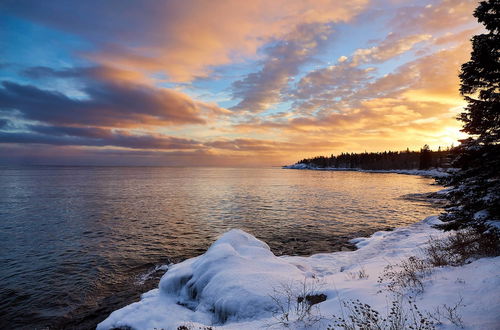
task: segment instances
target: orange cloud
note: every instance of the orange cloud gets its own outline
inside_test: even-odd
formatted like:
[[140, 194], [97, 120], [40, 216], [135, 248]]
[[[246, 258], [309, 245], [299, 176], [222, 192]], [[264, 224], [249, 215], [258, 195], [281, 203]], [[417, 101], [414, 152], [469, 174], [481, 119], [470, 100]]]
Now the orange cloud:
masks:
[[[326, 141], [341, 141], [347, 143], [340, 148], [335, 147], [329, 152], [354, 151], [417, 148], [426, 143], [433, 147], [449, 145], [464, 136], [459, 132], [460, 124], [455, 118], [464, 102], [458, 92], [459, 81], [457, 75], [460, 65], [468, 58], [470, 49], [468, 44], [464, 42], [449, 49], [445, 49], [407, 63], [393, 73], [375, 80], [363, 69], [350, 66], [345, 62], [309, 73], [298, 83], [299, 87], [293, 97], [312, 97], [303, 103], [296, 103], [296, 116], [288, 117], [284, 116], [270, 120], [263, 120], [255, 122], [243, 122], [235, 126], [236, 130], [241, 132], [273, 130], [278, 137], [287, 138], [291, 141], [299, 140], [303, 142], [322, 138]], [[308, 111], [302, 111], [301, 107], [306, 107]], [[337, 100], [341, 96], [346, 100]], [[321, 108], [320, 112], [313, 111]]]
[[413, 48], [417, 43], [431, 39], [431, 34], [418, 34], [401, 37], [396, 34], [392, 33], [378, 45], [370, 48], [360, 49], [355, 51], [352, 57], [352, 66], [357, 66], [362, 63], [380, 63], [404, 53]]
[[[134, 16], [133, 20], [144, 20], [149, 25], [143, 38], [147, 43], [135, 36], [130, 37], [137, 46], [120, 45], [108, 43], [105, 49], [86, 54], [91, 58], [103, 64], [147, 73], [158, 72], [165, 72], [171, 81], [183, 82], [192, 80], [196, 77], [207, 77], [211, 72], [213, 67], [240, 61], [248, 57], [255, 57], [259, 47], [272, 40], [282, 39], [295, 27], [305, 24], [309, 24], [348, 21], [366, 7], [368, 0], [337, 1], [331, 0], [269, 1], [261, 0], [238, 2], [226, 0], [194, 1], [154, 2], [148, 3], [141, 13], [127, 13]], [[155, 14], [150, 17], [145, 16], [154, 10]]]
[[[292, 162], [300, 158], [328, 153], [418, 148], [425, 143], [435, 147], [457, 141], [460, 124], [454, 118], [464, 102], [458, 92], [458, 72], [461, 64], [467, 60], [470, 52], [468, 36], [479, 31], [471, 15], [478, 2], [470, 0], [442, 0], [426, 6], [419, 2], [409, 6], [400, 1], [376, 1], [371, 8], [368, 0], [337, 1], [331, 0], [232, 1], [228, 0], [162, 1], [143, 2], [139, 11], [136, 3], [110, 0], [86, 5], [82, 3], [33, 2], [31, 6], [13, 5], [16, 12], [79, 36], [93, 46], [83, 55], [99, 64], [82, 70], [38, 68], [30, 73], [33, 80], [39, 75], [50, 74], [55, 79], [77, 79], [85, 96], [79, 99], [32, 84], [5, 81], [0, 87], [0, 131], [4, 144], [15, 150], [14, 144], [46, 144], [54, 154], [74, 148], [76, 158], [85, 151], [97, 157], [105, 152], [118, 159], [127, 153], [134, 159], [142, 157], [168, 162], [176, 157], [184, 162], [225, 165]], [[325, 64], [331, 48], [344, 46], [333, 43], [337, 22], [351, 22], [369, 9], [378, 9], [396, 2], [401, 9], [390, 8], [384, 14], [397, 12], [388, 25], [393, 32], [340, 57], [334, 65]], [[200, 76], [208, 80], [218, 66], [236, 63], [246, 64], [250, 58], [257, 67], [243, 77], [224, 78], [233, 79], [231, 87], [223, 92], [237, 104], [230, 111], [216, 104], [200, 101], [183, 92], [197, 84], [188, 84]], [[5, 113], [22, 121], [27, 132], [15, 132]], [[408, 61], [384, 76], [379, 74], [401, 60]], [[174, 88], [160, 88], [159, 81], [170, 83]], [[374, 10], [370, 17], [380, 19], [380, 11]], [[313, 69], [303, 64], [315, 65]]]
[[399, 30], [421, 31], [419, 33], [429, 33], [434, 34], [440, 31], [450, 32], [455, 28], [474, 22], [472, 14], [478, 4], [478, 0], [442, 0], [434, 4], [430, 4], [423, 6], [420, 2], [416, 5], [403, 7], [389, 24]]

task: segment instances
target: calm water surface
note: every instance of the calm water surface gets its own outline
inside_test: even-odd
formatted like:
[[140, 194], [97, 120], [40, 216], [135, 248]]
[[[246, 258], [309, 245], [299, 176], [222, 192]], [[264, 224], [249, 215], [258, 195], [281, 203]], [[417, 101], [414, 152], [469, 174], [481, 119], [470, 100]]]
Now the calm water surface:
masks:
[[0, 328], [92, 328], [112, 311], [137, 299], [140, 293], [157, 285], [161, 271], [154, 272], [155, 267], [201, 254], [217, 236], [232, 228], [240, 228], [267, 242], [275, 254], [308, 254], [338, 250], [348, 247], [347, 239], [369, 234], [377, 230], [413, 223], [427, 216], [440, 213], [431, 203], [402, 197], [408, 194], [432, 192], [441, 189], [428, 178], [395, 174], [285, 170], [278, 168], [241, 169], [221, 168], [105, 167], [35, 167], [15, 168], [3, 167], [0, 173]]

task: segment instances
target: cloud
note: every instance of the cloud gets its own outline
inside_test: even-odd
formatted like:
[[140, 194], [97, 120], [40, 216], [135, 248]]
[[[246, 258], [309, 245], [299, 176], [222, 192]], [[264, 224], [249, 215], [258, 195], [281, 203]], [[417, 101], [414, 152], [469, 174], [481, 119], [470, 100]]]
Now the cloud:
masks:
[[116, 81], [109, 78], [121, 71], [103, 67], [80, 68], [58, 71], [43, 67], [29, 69], [25, 74], [37, 78], [45, 77], [68, 78], [77, 78], [79, 83], [84, 85], [80, 90], [86, 97], [82, 99], [76, 99], [57, 91], [41, 89], [32, 85], [23, 85], [8, 81], [3, 81], [0, 90], [0, 108], [7, 112], [15, 110], [21, 113], [23, 119], [33, 120], [52, 124], [73, 126], [78, 125], [116, 127], [142, 127], [150, 125], [168, 125], [205, 124], [204, 113], [225, 113], [218, 106], [194, 100], [182, 93], [169, 89], [153, 87], [121, 80]]
[[108, 146], [113, 147], [120, 147], [134, 149], [153, 149], [168, 150], [197, 149], [201, 147], [200, 143], [193, 140], [156, 135], [135, 135], [124, 133], [114, 133], [109, 131], [103, 132], [95, 132], [95, 128], [87, 131], [83, 129], [72, 130], [66, 127], [41, 127], [29, 127], [33, 132], [0, 132], [0, 143], [43, 144], [50, 145], [73, 146], [102, 147]]
[[400, 55], [412, 49], [417, 44], [423, 41], [429, 40], [432, 36], [429, 34], [417, 34], [402, 37], [394, 33], [390, 33], [386, 39], [381, 42], [376, 46], [370, 48], [358, 49], [353, 53], [351, 65], [356, 66], [362, 63], [381, 63]]
[[[418, 148], [425, 143], [436, 145], [456, 139], [459, 125], [454, 118], [464, 103], [458, 93], [458, 70], [469, 54], [468, 37], [478, 31], [471, 14], [477, 2], [461, 0], [435, 0], [432, 5], [403, 1], [371, 1], [366, 0], [340, 1], [321, 0], [233, 1], [149, 1], [138, 3], [118, 0], [86, 2], [6, 0], [0, 4], [1, 13], [33, 22], [55, 28], [62, 44], [76, 52], [49, 62], [67, 68], [33, 67], [16, 74], [22, 63], [12, 64], [0, 85], [0, 156], [12, 154], [19, 159], [43, 159], [47, 164], [69, 161], [92, 164], [92, 159], [115, 164], [165, 164], [176, 165], [199, 164], [209, 165], [281, 164], [317, 154], [348, 151]], [[196, 100], [192, 95], [225, 103], [240, 102], [230, 110], [215, 104]], [[336, 37], [334, 29], [346, 34], [350, 38]], [[83, 50], [73, 45], [82, 41], [88, 46]], [[234, 97], [215, 98], [216, 92]], [[81, 68], [82, 58], [90, 66]], [[335, 65], [323, 64], [336, 58]], [[27, 38], [37, 38], [35, 32]], [[374, 21], [363, 21], [368, 16]]]
[[[96, 165], [132, 165], [215, 166], [261, 166], [265, 164], [283, 165], [295, 160], [295, 152], [300, 152], [307, 149], [311, 152], [324, 152], [333, 147], [339, 147], [345, 143], [318, 141], [312, 143], [308, 141], [292, 143], [272, 140], [241, 138], [215, 140], [203, 143], [197, 141], [167, 137], [133, 137], [114, 134], [110, 137], [105, 139], [93, 139], [30, 133], [7, 133], [0, 131], [0, 162], [8, 159], [10, 163], [52, 164], [59, 165], [69, 164]], [[58, 128], [46, 128], [55, 132]], [[154, 138], [154, 142], [149, 141]]]
[[288, 99], [294, 100], [293, 107], [298, 112], [304, 114], [312, 113], [312, 112], [329, 108], [333, 110], [332, 105], [339, 107], [342, 99], [350, 99], [357, 91], [365, 86], [372, 77], [371, 73], [372, 69], [363, 69], [351, 66], [348, 62], [341, 62], [341, 63], [312, 71], [303, 77], [297, 84], [295, 89], [288, 95]]
[[229, 113], [215, 105], [194, 100], [182, 93], [170, 89], [153, 87], [149, 85], [116, 78], [124, 73], [120, 70], [104, 67], [91, 67], [56, 70], [46, 67], [34, 67], [24, 70], [24, 76], [43, 82], [54, 80], [70, 81], [74, 78], [80, 87], [83, 97], [75, 98], [54, 90], [41, 89], [33, 85], [25, 85], [3, 80], [0, 87], [0, 143], [37, 144], [68, 146], [107, 147], [160, 150], [179, 150], [205, 148], [201, 142], [188, 138], [182, 138], [156, 133], [158, 129], [172, 126], [176, 128], [185, 125], [206, 125], [211, 117]]
[[396, 30], [419, 31], [419, 33], [430, 33], [434, 34], [443, 31], [448, 32], [455, 28], [475, 22], [472, 14], [479, 3], [477, 0], [441, 0], [436, 3], [423, 6], [421, 4], [417, 5], [406, 6], [399, 9], [394, 18], [388, 23]]
[[457, 33], [454, 33], [448, 32], [443, 35], [438, 37], [433, 40], [433, 44], [441, 46], [451, 43], [457, 44], [455, 43], [462, 43], [467, 40], [470, 40], [471, 37], [476, 34], [480, 33], [480, 31], [484, 29], [480, 26], [479, 26], [472, 28], [463, 30]]
[[241, 138], [236, 139], [226, 139], [214, 141], [206, 143], [207, 146], [219, 149], [237, 151], [252, 152], [281, 153], [288, 151], [292, 148], [297, 148], [299, 144], [297, 143], [284, 142], [269, 140], [257, 139]]
[[[260, 71], [248, 75], [243, 79], [233, 83], [233, 97], [243, 99], [232, 110], [246, 110], [252, 112], [259, 112], [282, 100], [285, 90], [298, 72], [300, 66], [305, 63], [325, 45], [333, 31], [331, 26], [326, 24], [320, 25], [316, 24], [301, 26], [294, 32], [290, 34], [276, 45], [267, 50], [267, 56]], [[339, 66], [330, 66], [322, 70], [315, 70], [306, 75], [298, 84], [296, 91], [285, 98], [290, 99], [297, 98], [301, 99], [308, 98], [307, 102], [299, 101], [301, 112], [307, 108], [312, 108], [319, 102], [318, 98], [334, 98], [346, 93], [352, 93], [354, 85], [362, 79], [368, 79], [370, 69], [360, 69], [356, 67], [364, 63], [381, 63], [400, 55], [412, 49], [416, 44], [431, 39], [431, 34], [417, 34], [406, 36], [391, 33], [375, 47], [356, 50], [349, 60], [346, 56], [339, 57]], [[329, 92], [322, 95], [313, 91], [317, 88], [319, 78], [323, 80], [323, 87], [328, 87]]]
[[25, 18], [45, 24], [79, 36], [92, 44], [94, 50], [86, 53], [87, 57], [107, 66], [114, 66], [147, 73], [164, 72], [174, 81], [189, 81], [195, 78], [208, 76], [214, 66], [218, 66], [254, 56], [259, 48], [271, 40], [279, 39], [298, 26], [304, 24], [322, 23], [347, 21], [366, 7], [368, 0], [337, 1], [331, 0], [318, 1], [312, 0], [278, 0], [270, 2], [265, 0], [243, 1], [218, 0], [125, 2], [120, 0], [75, 2], [57, 1], [44, 2], [23, 0], [19, 1], [7, 1], [2, 4], [4, 10]]
[[10, 121], [6, 119], [1, 119], [0, 117], [0, 129], [7, 129], [10, 125]]
[[272, 119], [241, 122], [234, 127], [238, 131], [256, 131], [267, 132], [272, 130], [280, 136], [304, 140], [323, 137], [327, 141], [345, 141], [349, 148], [342, 151], [381, 150], [383, 145], [390, 145], [394, 148], [418, 148], [423, 141], [434, 146], [453, 143], [460, 136], [458, 132], [460, 124], [454, 118], [464, 103], [458, 92], [459, 81], [457, 75], [459, 66], [467, 59], [470, 46], [465, 42], [406, 63], [393, 72], [381, 77], [374, 76], [370, 70], [353, 67], [345, 62], [310, 72], [298, 83], [295, 91], [290, 97], [297, 100], [293, 105], [296, 109], [292, 116], [284, 116]]
[[[287, 100], [293, 100], [292, 108], [299, 113], [304, 114], [325, 111], [337, 111], [359, 105], [359, 101], [369, 97], [373, 97], [377, 95], [368, 95], [374, 80], [380, 85], [391, 79], [374, 79], [377, 75], [377, 68], [372, 66], [367, 67], [362, 64], [377, 64], [385, 62], [411, 50], [419, 43], [431, 40], [432, 36], [428, 34], [415, 34], [406, 36], [390, 33], [387, 37], [371, 48], [356, 49], [350, 57], [343, 56], [339, 58], [337, 64], [317, 69], [310, 72], [301, 79], [286, 97]], [[378, 92], [387, 93], [393, 90], [389, 88]], [[405, 85], [398, 85], [399, 89]]]
[[147, 134], [133, 134], [123, 130], [97, 128], [93, 127], [86, 128], [82, 127], [52, 126], [42, 125], [26, 125], [23, 130], [14, 130], [0, 131], [0, 144], [38, 144], [60, 146], [99, 147], [106, 147], [160, 151], [181, 150], [227, 151], [246, 154], [251, 153], [279, 154], [286, 153], [305, 146], [297, 142], [293, 142], [259, 139], [244, 138], [230, 139], [224, 138], [206, 141], [182, 138], [147, 132]]
[[259, 112], [268, 108], [272, 105], [280, 101], [281, 95], [288, 84], [298, 72], [300, 66], [308, 61], [326, 42], [333, 31], [330, 25], [326, 24], [310, 24], [300, 26], [294, 31], [287, 35], [285, 39], [278, 42], [266, 50], [266, 57], [260, 71], [249, 74], [243, 79], [234, 82], [232, 86], [233, 90], [233, 97], [243, 99], [231, 109], [235, 110], [244, 110], [252, 112]]
[[60, 165], [93, 165], [116, 166], [124, 165], [129, 166], [142, 166], [146, 165], [153, 166], [219, 166], [260, 167], [264, 164], [285, 165], [294, 159], [283, 155], [263, 155], [256, 157], [250, 157], [246, 154], [223, 154], [202, 150], [168, 151], [160, 151], [99, 148], [79, 148], [68, 146], [61, 146], [49, 145], [42, 149], [39, 145], [22, 144], [24, 145], [6, 144], [0, 148], [0, 164], [37, 164]]
[[[468, 29], [459, 33], [449, 34], [435, 38], [428, 34], [416, 34], [405, 36], [391, 33], [374, 47], [361, 49], [357, 49], [350, 58], [343, 56], [336, 65], [332, 65], [314, 70], [305, 75], [296, 85], [294, 90], [287, 96], [287, 100], [294, 100], [293, 108], [297, 113], [306, 114], [316, 113], [320, 115], [326, 114], [331, 111], [342, 112], [359, 106], [361, 101], [379, 97], [399, 97], [402, 91], [406, 91], [405, 97], [409, 98], [412, 94], [415, 101], [418, 96], [420, 100], [433, 101], [439, 101], [439, 96], [449, 100], [451, 95], [457, 96], [457, 88], [458, 84], [457, 73], [459, 66], [466, 58], [469, 47], [463, 40], [451, 36], [463, 36], [477, 29]], [[452, 43], [449, 49], [435, 50], [426, 56], [422, 56], [401, 66], [392, 72], [381, 77], [378, 73], [376, 67], [361, 66], [366, 63], [381, 63], [407, 52], [423, 41], [428, 41], [425, 46], [447, 44]], [[445, 80], [439, 77], [448, 77]], [[423, 94], [427, 95], [426, 99]]]
[[466, 61], [469, 55], [470, 46], [466, 41], [461, 43], [456, 44], [452, 47], [440, 50], [425, 56], [420, 57], [401, 66], [392, 72], [370, 82], [360, 89], [354, 97], [356, 99], [367, 99], [381, 97], [398, 99], [403, 100], [436, 102], [455, 106], [462, 103], [462, 98], [459, 94], [458, 90], [459, 82], [458, 74], [460, 65]]

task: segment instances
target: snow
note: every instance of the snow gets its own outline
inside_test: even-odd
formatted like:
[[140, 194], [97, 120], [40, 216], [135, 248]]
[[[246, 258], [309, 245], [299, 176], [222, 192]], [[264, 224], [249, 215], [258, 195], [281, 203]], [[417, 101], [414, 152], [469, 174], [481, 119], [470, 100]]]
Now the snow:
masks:
[[477, 212], [473, 215], [474, 220], [478, 220], [480, 221], [486, 219], [488, 219], [489, 215], [489, 214], [488, 210], [481, 210]]
[[[267, 244], [240, 230], [231, 230], [223, 235], [202, 255], [171, 266], [161, 280], [158, 288], [144, 294], [139, 301], [114, 312], [96, 328], [100, 330], [123, 326], [128, 326], [134, 329], [177, 329], [181, 324], [195, 328], [211, 326], [217, 329], [242, 329], [283, 328], [278, 315], [271, 313], [277, 304], [273, 299], [277, 299], [282, 305], [286, 303], [286, 287], [291, 291], [305, 289], [326, 295], [326, 300], [315, 305], [313, 311], [317, 322], [298, 320], [298, 315], [292, 311], [289, 316], [289, 329], [323, 329], [332, 324], [332, 315], [342, 316], [341, 302], [356, 298], [377, 310], [385, 313], [390, 295], [377, 280], [386, 265], [395, 264], [410, 256], [419, 255], [430, 236], [439, 237], [448, 235], [431, 227], [440, 221], [435, 217], [429, 217], [420, 222], [410, 226], [375, 233], [370, 237], [351, 240], [359, 248], [355, 251], [316, 254], [308, 257], [274, 256]], [[479, 259], [461, 267], [438, 267], [423, 279], [424, 291], [416, 296], [416, 303], [421, 311], [433, 311], [446, 305], [453, 306], [462, 299], [459, 311], [466, 329], [498, 329], [500, 324], [500, 257]], [[439, 329], [455, 329], [449, 320], [443, 319]], [[361, 271], [367, 275], [361, 278], [357, 275]]]
[[199, 312], [213, 313], [217, 323], [252, 318], [259, 316], [272, 308], [272, 302], [267, 294], [280, 282], [284, 273], [290, 278], [299, 280], [304, 277], [304, 273], [292, 264], [280, 258], [276, 258], [265, 243], [240, 230], [231, 230], [214, 243], [203, 256], [172, 268], [160, 281], [160, 291], [177, 297], [179, 303]]
[[445, 169], [437, 168], [430, 169], [426, 170], [410, 169], [403, 169], [381, 170], [369, 170], [357, 168], [337, 168], [329, 167], [321, 168], [302, 163], [298, 163], [296, 164], [283, 166], [284, 169], [291, 169], [312, 170], [335, 171], [353, 171], [371, 173], [391, 173], [411, 175], [417, 175], [435, 177], [445, 177], [449, 175]]

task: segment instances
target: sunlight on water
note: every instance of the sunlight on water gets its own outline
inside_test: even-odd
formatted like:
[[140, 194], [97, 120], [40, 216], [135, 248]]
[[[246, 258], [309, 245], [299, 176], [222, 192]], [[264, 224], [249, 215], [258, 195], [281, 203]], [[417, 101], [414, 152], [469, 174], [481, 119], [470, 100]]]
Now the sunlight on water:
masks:
[[395, 174], [285, 170], [277, 168], [243, 169], [211, 168], [66, 167], [0, 168], [0, 264], [0, 311], [0, 326], [51, 325], [86, 317], [91, 326], [118, 306], [127, 304], [145, 289], [134, 287], [138, 279], [160, 265], [201, 254], [217, 236], [232, 228], [240, 228], [267, 242], [276, 254], [308, 254], [338, 250], [348, 246], [347, 240], [373, 231], [412, 223], [430, 215], [438, 214], [440, 210], [425, 202], [400, 198], [407, 194], [437, 191], [440, 186], [431, 186], [433, 179]]

